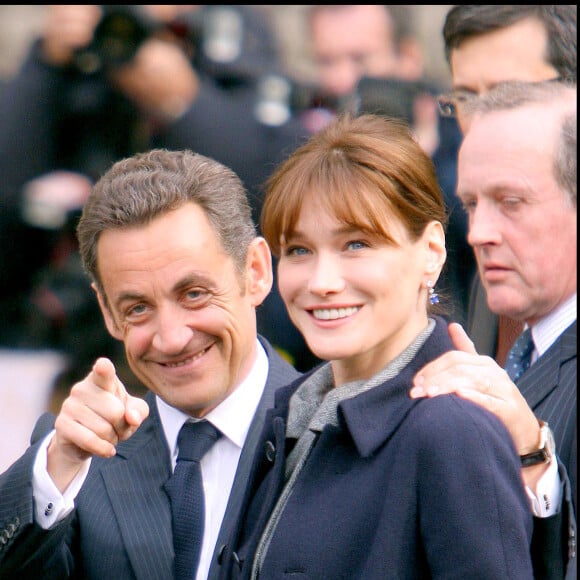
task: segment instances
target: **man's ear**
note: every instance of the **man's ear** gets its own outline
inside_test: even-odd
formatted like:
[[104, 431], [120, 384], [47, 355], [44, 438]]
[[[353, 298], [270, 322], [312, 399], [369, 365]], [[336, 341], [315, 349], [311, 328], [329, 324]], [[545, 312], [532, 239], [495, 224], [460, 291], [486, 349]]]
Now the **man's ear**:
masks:
[[263, 302], [270, 292], [273, 284], [273, 274], [272, 257], [270, 249], [266, 241], [263, 237], [256, 237], [249, 246], [246, 262], [246, 277], [247, 291], [251, 297], [253, 306], [257, 307]]
[[109, 307], [106, 299], [101, 293], [94, 282], [90, 285], [95, 292], [97, 297], [101, 312], [103, 316], [106, 327], [111, 336], [116, 339], [121, 340], [123, 339], [122, 333], [118, 326], [115, 322]]

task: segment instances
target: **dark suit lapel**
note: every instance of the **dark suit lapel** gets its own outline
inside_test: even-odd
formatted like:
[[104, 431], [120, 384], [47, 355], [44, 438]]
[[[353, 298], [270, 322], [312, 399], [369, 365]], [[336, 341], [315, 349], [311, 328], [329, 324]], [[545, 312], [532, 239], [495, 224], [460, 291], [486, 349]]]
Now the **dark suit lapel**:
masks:
[[146, 580], [153, 578], [172, 578], [173, 549], [170, 504], [163, 487], [171, 472], [169, 454], [154, 402], [151, 396], [148, 400], [151, 410], [150, 416], [134, 436], [119, 445], [116, 461], [102, 471], [102, 475], [121, 533], [130, 560], [134, 569], [136, 578]]
[[267, 410], [274, 406], [274, 394], [277, 389], [288, 384], [300, 374], [282, 359], [266, 341], [261, 340], [269, 359], [269, 370], [266, 385], [248, 432], [238, 465], [227, 506], [218, 537], [213, 557], [212, 570], [210, 570], [209, 578], [215, 578], [217, 573], [217, 567], [215, 563], [223, 544], [227, 543], [234, 528], [247, 486], [255, 452], [261, 435]]
[[478, 353], [487, 355], [494, 356], [496, 348], [498, 333], [498, 316], [491, 312], [487, 303], [486, 293], [478, 273], [476, 270], [472, 283], [468, 311], [467, 331], [473, 342]]
[[560, 337], [522, 376], [517, 384], [520, 391], [533, 411], [560, 383], [560, 370], [563, 364], [577, 356], [576, 327], [575, 321]]
[[269, 360], [269, 371], [264, 391], [249, 430], [240, 458], [227, 509], [224, 518], [224, 524], [232, 515], [232, 510], [236, 515], [247, 485], [248, 477], [257, 445], [261, 435], [267, 410], [274, 407], [275, 393], [278, 388], [287, 385], [300, 375], [280, 357], [268, 343], [264, 344]]

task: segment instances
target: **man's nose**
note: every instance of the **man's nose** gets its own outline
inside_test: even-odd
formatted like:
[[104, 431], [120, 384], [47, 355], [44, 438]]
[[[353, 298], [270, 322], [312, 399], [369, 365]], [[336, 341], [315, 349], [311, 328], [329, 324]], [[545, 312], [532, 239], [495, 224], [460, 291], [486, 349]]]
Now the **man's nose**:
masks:
[[485, 202], [478, 202], [477, 206], [472, 211], [469, 216], [469, 220], [467, 240], [472, 247], [476, 247], [491, 244], [498, 244], [501, 239], [500, 231], [498, 221], [498, 217], [495, 212], [491, 203]]
[[192, 338], [193, 332], [192, 328], [188, 325], [188, 317], [183, 309], [176, 307], [162, 308], [158, 314], [158, 321], [157, 326], [153, 340], [153, 347], [160, 351], [169, 354], [181, 352]]

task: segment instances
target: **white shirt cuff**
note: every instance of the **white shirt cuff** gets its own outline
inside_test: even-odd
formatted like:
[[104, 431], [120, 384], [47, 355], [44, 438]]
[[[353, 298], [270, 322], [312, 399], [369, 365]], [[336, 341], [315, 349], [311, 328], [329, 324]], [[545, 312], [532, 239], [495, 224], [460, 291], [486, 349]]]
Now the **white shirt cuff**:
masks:
[[86, 478], [91, 463], [91, 459], [86, 460], [81, 469], [62, 495], [55, 485], [47, 470], [47, 448], [55, 433], [54, 429], [43, 441], [38, 451], [33, 468], [33, 477], [32, 484], [35, 503], [35, 520], [44, 529], [48, 529], [66, 517], [74, 508], [74, 502]]
[[539, 480], [536, 487], [536, 493], [528, 486], [526, 486], [526, 491], [529, 498], [532, 510], [534, 516], [541, 518], [546, 518], [558, 513], [561, 501], [561, 483], [558, 471], [558, 464], [556, 458], [552, 458], [548, 469]]

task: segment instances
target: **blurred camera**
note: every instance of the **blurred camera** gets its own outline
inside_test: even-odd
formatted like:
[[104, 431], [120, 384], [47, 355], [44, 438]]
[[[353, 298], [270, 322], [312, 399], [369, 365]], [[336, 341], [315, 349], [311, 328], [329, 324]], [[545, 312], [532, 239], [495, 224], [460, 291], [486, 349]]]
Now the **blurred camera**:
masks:
[[427, 94], [433, 96], [437, 93], [428, 83], [421, 81], [406, 81], [398, 79], [386, 78], [363, 77], [359, 82], [357, 87], [354, 106], [356, 114], [367, 113], [373, 113], [401, 119], [412, 125], [414, 121], [414, 105], [419, 96]]
[[314, 109], [326, 109], [330, 111], [335, 111], [340, 109], [344, 106], [339, 99], [324, 94], [316, 85], [299, 83], [283, 75], [275, 73], [262, 75], [257, 84], [257, 101], [254, 115], [265, 125], [275, 126], [285, 123], [292, 115]]
[[123, 65], [133, 58], [143, 43], [153, 36], [170, 37], [180, 44], [190, 57], [197, 70], [202, 71], [224, 85], [256, 79], [276, 67], [274, 42], [265, 24], [247, 6], [203, 5], [182, 12], [172, 22], [163, 22], [153, 17], [144, 5], [101, 5], [103, 14], [95, 30], [91, 44], [76, 54], [76, 66], [82, 73], [91, 74]]
[[136, 5], [101, 5], [103, 14], [94, 32], [93, 39], [89, 46], [77, 52], [75, 62], [78, 69], [85, 74], [91, 74], [122, 65], [130, 61], [134, 56], [143, 42], [159, 29], [159, 23], [149, 16], [142, 6]]
[[291, 115], [313, 110], [327, 110], [333, 113], [349, 112], [356, 115], [364, 113], [373, 113], [401, 119], [412, 125], [414, 121], [414, 107], [416, 99], [425, 94], [433, 96], [438, 92], [427, 83], [420, 81], [413, 82], [396, 79], [388, 79], [369, 77], [362, 77], [353, 93], [339, 97], [327, 94], [318, 85], [299, 83], [284, 76], [273, 74], [262, 77], [258, 85], [259, 93], [258, 105], [256, 114], [265, 124], [276, 125], [285, 122]]

